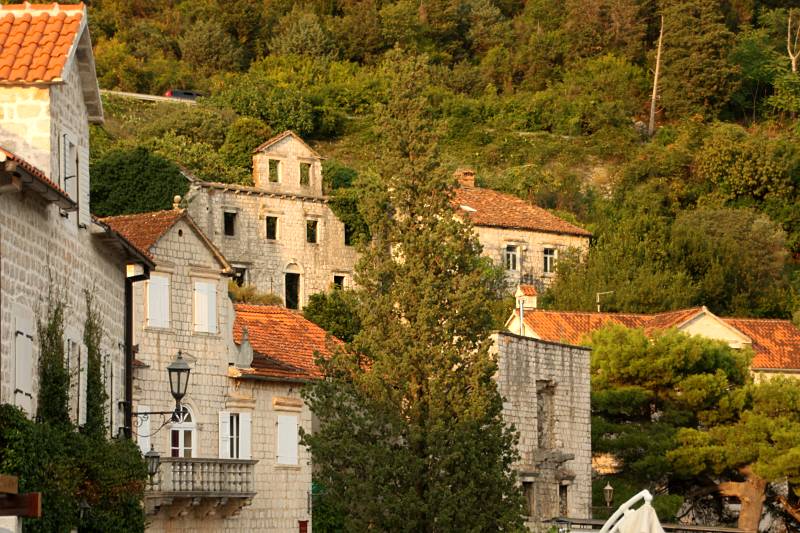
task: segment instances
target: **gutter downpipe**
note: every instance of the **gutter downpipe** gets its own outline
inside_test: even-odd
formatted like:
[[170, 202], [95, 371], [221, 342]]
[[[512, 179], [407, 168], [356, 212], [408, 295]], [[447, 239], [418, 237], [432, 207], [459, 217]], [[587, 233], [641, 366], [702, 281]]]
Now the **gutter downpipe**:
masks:
[[133, 419], [132, 408], [133, 382], [133, 283], [149, 279], [149, 267], [142, 264], [143, 274], [126, 277], [125, 284], [125, 323], [124, 332], [125, 366], [125, 384], [124, 417], [125, 424], [124, 431], [126, 438], [131, 439]]

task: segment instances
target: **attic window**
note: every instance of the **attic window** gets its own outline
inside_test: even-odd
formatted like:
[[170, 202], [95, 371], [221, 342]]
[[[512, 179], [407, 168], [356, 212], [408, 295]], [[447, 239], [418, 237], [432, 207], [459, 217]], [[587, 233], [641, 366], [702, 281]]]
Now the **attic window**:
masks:
[[306, 239], [308, 243], [318, 243], [318, 221], [314, 220], [306, 220]]
[[308, 186], [310, 183], [310, 177], [311, 163], [300, 163], [300, 185], [304, 186]]
[[235, 223], [237, 214], [236, 212], [224, 211], [224, 234], [227, 236], [235, 236]]
[[269, 182], [274, 183], [278, 183], [280, 180], [280, 161], [273, 159], [269, 159], [268, 163], [269, 165]]

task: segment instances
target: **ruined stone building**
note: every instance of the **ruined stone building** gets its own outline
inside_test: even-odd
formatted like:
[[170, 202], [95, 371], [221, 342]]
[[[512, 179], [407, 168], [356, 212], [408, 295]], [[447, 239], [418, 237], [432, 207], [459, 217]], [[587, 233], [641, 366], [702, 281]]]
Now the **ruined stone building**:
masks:
[[293, 132], [288, 131], [267, 141], [257, 148], [254, 155], [253, 187], [209, 182], [193, 182], [188, 197], [188, 209], [201, 228], [232, 263], [238, 282], [255, 285], [262, 291], [280, 295], [289, 309], [303, 308], [311, 294], [327, 291], [333, 284], [346, 288], [352, 285], [353, 270], [357, 256], [342, 223], [328, 207], [328, 199], [322, 192], [322, 158]]
[[551, 519], [558, 517], [591, 518], [591, 444], [590, 411], [590, 351], [585, 348], [540, 340], [503, 332], [493, 335], [493, 348], [498, 364], [497, 380], [499, 392], [504, 399], [503, 412], [504, 421], [515, 425], [520, 437], [518, 445], [520, 459], [514, 466], [522, 486], [528, 526], [532, 531], [548, 531]]
[[32, 4], [0, 6], [0, 141], [0, 403], [16, 404], [32, 415], [36, 409], [39, 345], [35, 323], [46, 318], [49, 296], [62, 300], [66, 306], [64, 330], [67, 358], [71, 379], [71, 410], [73, 421], [82, 425], [86, 416], [86, 350], [83, 343], [84, 324], [87, 316], [85, 293], [90, 293], [103, 321], [102, 349], [109, 399], [108, 431], [114, 434], [125, 425], [119, 405], [125, 401], [125, 291], [127, 267], [137, 265], [141, 273], [153, 265], [145, 255], [91, 215], [89, 163], [89, 123], [102, 123], [103, 115], [84, 5]]
[[161, 455], [160, 473], [144, 492], [149, 531], [189, 532], [194, 531], [263, 532], [310, 531], [311, 464], [309, 452], [299, 444], [299, 427], [311, 431], [311, 413], [300, 397], [301, 385], [321, 376], [313, 361], [315, 352], [328, 353], [325, 332], [296, 313], [281, 307], [232, 304], [227, 295], [227, 281], [233, 272], [230, 264], [183, 209], [114, 217], [104, 221], [151, 255], [156, 264], [149, 280], [134, 284], [134, 338], [138, 348], [134, 378], [134, 399], [137, 413], [174, 410], [166, 368], [180, 352], [191, 368], [187, 393], [183, 403], [189, 416], [178, 422], [163, 416], [135, 416], [134, 433], [143, 453], [153, 449]]

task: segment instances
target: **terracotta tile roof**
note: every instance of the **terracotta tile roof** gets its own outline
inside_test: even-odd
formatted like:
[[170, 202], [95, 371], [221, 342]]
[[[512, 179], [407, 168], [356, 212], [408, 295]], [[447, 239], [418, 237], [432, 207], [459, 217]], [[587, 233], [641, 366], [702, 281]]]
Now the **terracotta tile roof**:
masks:
[[233, 331], [234, 339], [237, 344], [241, 342], [243, 326], [247, 328], [249, 339], [254, 351], [254, 356], [251, 370], [243, 370], [242, 374], [246, 374], [276, 378], [287, 378], [304, 380], [321, 378], [321, 371], [314, 362], [317, 352], [325, 357], [331, 355], [328, 339], [335, 343], [342, 342], [327, 334], [322, 328], [307, 320], [300, 314], [282, 307], [244, 304], [235, 304], [236, 316]]
[[[642, 328], [649, 334], [656, 330], [678, 327], [705, 310], [700, 307], [651, 315], [639, 314], [548, 311], [544, 310], [526, 310], [524, 316], [525, 326], [537, 334], [542, 340], [572, 344], [580, 344], [588, 334], [611, 322], [632, 328]], [[800, 370], [800, 330], [791, 321], [772, 319], [721, 318], [721, 320], [752, 340], [752, 347], [755, 353], [751, 366], [754, 370], [767, 369]]]
[[535, 286], [526, 284], [520, 284], [519, 289], [523, 296], [538, 296], [538, 292]]
[[477, 187], [460, 187], [455, 189], [455, 195], [452, 202], [453, 206], [472, 221], [473, 225], [482, 226], [508, 228], [590, 237], [591, 233], [560, 218], [537, 206], [530, 204], [515, 196], [488, 189]]
[[753, 341], [752, 345], [755, 355], [751, 365], [752, 369], [800, 369], [800, 330], [789, 320], [763, 319], [723, 318], [724, 321], [749, 337]]
[[26, 3], [21, 5], [0, 5], [0, 83], [18, 84], [47, 83], [61, 81], [64, 68], [70, 55], [76, 46], [85, 14], [85, 7], [82, 3], [75, 5], [43, 4], [30, 4]]
[[68, 196], [66, 192], [48, 178], [43, 171], [28, 162], [12, 152], [0, 147], [0, 162], [11, 161], [15, 163], [17, 167], [23, 170], [41, 185], [37, 191], [47, 197], [48, 200], [58, 203], [60, 207], [66, 210], [73, 210], [77, 208], [77, 203]]
[[102, 218], [99, 220], [124, 237], [141, 251], [150, 257], [150, 249], [184, 214], [184, 210], [178, 209]]

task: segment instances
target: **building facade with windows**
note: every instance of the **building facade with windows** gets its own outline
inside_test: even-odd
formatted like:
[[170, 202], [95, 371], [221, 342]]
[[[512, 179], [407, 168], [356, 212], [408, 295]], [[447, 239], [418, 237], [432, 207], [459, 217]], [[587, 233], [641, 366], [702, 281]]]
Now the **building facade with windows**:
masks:
[[293, 132], [288, 131], [267, 141], [254, 151], [253, 186], [206, 182], [192, 182], [187, 198], [189, 211], [200, 227], [230, 260], [236, 273], [236, 282], [254, 285], [261, 291], [279, 295], [290, 309], [302, 309], [311, 294], [326, 291], [333, 284], [351, 286], [353, 270], [357, 257], [354, 247], [350, 246], [344, 225], [328, 207], [328, 199], [322, 192], [322, 158]]
[[[162, 456], [160, 470], [144, 493], [150, 531], [310, 531], [311, 457], [299, 444], [299, 427], [311, 431], [311, 414], [299, 395], [301, 384], [320, 376], [313, 362], [314, 351], [326, 352], [325, 332], [295, 312], [277, 307], [233, 305], [227, 295], [227, 283], [234, 269], [183, 209], [108, 218], [103, 220], [151, 255], [156, 263], [149, 280], [134, 284], [134, 341], [138, 347], [134, 377], [134, 434], [144, 454], [152, 448]], [[143, 416], [148, 412], [165, 412], [174, 409], [166, 368], [179, 354], [191, 367], [187, 393], [182, 403], [186, 409], [180, 420], [166, 415]]]
[[0, 6], [0, 136], [0, 402], [17, 405], [33, 416], [37, 407], [39, 343], [36, 322], [45, 319], [50, 296], [64, 302], [64, 338], [71, 383], [70, 406], [72, 420], [80, 426], [86, 419], [86, 350], [83, 342], [87, 291], [103, 319], [102, 355], [109, 399], [108, 428], [114, 435], [124, 423], [123, 410], [119, 407], [125, 400], [125, 288], [128, 265], [138, 264], [143, 273], [153, 264], [140, 251], [90, 214], [89, 123], [102, 123], [103, 117], [84, 5], [32, 4]]
[[588, 250], [591, 233], [515, 196], [475, 186], [475, 172], [470, 169], [460, 169], [455, 173], [459, 186], [455, 191], [453, 206], [459, 215], [469, 219], [472, 223], [483, 249], [484, 254], [490, 257], [495, 263], [504, 267], [509, 285], [513, 286], [523, 283], [542, 289], [551, 283], [554, 278], [559, 256], [572, 249], [582, 254]]

